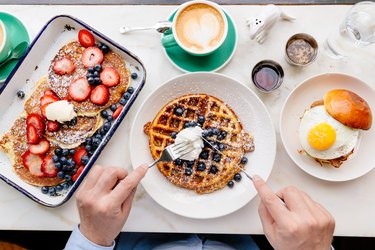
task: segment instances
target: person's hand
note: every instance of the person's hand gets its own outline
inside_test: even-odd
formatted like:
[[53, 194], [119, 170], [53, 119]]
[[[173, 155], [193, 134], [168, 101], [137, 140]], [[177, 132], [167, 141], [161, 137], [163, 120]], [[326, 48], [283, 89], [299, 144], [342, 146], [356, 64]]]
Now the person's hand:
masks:
[[88, 175], [76, 195], [76, 199], [80, 217], [80, 231], [89, 240], [96, 244], [104, 246], [110, 246], [123, 227], [131, 209], [132, 202], [137, 186], [146, 173], [148, 168], [147, 164], [143, 164], [129, 174], [123, 168], [95, 166]]
[[[279, 191], [276, 195], [259, 176], [253, 176], [253, 182], [261, 200], [259, 208], [259, 213], [265, 234], [268, 240], [275, 250], [298, 250], [302, 249], [307, 250], [313, 249], [322, 250], [329, 250], [332, 242], [335, 223], [334, 219], [330, 213], [318, 203], [314, 201], [304, 192], [294, 187], [288, 187]], [[279, 197], [283, 199], [286, 205], [281, 202]]]

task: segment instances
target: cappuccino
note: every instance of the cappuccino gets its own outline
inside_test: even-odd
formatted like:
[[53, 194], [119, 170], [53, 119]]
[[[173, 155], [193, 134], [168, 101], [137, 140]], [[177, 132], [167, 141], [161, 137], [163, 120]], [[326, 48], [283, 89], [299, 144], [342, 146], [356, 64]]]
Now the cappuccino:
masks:
[[3, 47], [4, 37], [4, 30], [3, 30], [4, 28], [1, 22], [0, 25], [0, 52]]
[[175, 21], [175, 30], [177, 38], [183, 46], [192, 51], [199, 53], [212, 50], [218, 46], [222, 41], [225, 34], [225, 22], [221, 13], [212, 6], [204, 3], [198, 3], [189, 5], [182, 10]]

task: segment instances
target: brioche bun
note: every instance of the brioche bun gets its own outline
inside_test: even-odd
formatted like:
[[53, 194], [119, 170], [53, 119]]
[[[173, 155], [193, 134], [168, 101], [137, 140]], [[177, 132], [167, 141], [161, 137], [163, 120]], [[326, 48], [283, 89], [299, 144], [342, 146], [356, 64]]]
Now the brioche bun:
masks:
[[334, 118], [345, 125], [352, 128], [356, 129], [360, 129], [367, 130], [371, 128], [372, 122], [372, 115], [371, 110], [367, 102], [362, 98], [356, 94], [348, 90], [340, 89], [335, 89], [337, 90], [332, 90], [326, 93], [324, 97], [324, 106], [327, 112]]

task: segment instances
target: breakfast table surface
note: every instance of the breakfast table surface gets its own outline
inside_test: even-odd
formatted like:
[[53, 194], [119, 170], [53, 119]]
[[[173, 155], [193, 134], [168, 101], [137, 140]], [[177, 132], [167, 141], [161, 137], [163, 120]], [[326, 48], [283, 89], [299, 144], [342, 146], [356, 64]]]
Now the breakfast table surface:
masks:
[[[224, 5], [225, 10], [233, 17], [238, 34], [238, 44], [236, 52], [230, 62], [218, 72], [233, 77], [255, 92], [264, 103], [269, 111], [276, 131], [277, 145], [276, 159], [268, 183], [275, 191], [289, 185], [294, 185], [304, 190], [314, 199], [322, 204], [332, 213], [336, 220], [335, 236], [375, 236], [375, 200], [372, 195], [375, 188], [375, 170], [355, 180], [343, 182], [331, 182], [320, 180], [302, 171], [289, 157], [281, 142], [279, 130], [279, 118], [282, 107], [289, 93], [304, 80], [315, 75], [330, 72], [339, 72], [355, 76], [375, 88], [375, 46], [369, 46], [350, 54], [349, 59], [335, 60], [328, 57], [322, 47], [324, 40], [340, 23], [350, 5], [339, 5], [283, 6], [284, 10], [297, 18], [294, 22], [281, 21], [276, 23], [265, 42], [261, 45], [250, 39], [246, 19], [262, 10], [263, 6], [251, 5]], [[121, 35], [118, 30], [122, 25], [135, 26], [146, 26], [167, 18], [177, 6], [137, 5], [111, 5], [77, 6], [61, 5], [57, 6], [47, 5], [2, 5], [1, 11], [9, 12], [19, 18], [28, 29], [31, 39], [35, 37], [48, 20], [57, 15], [66, 14], [77, 17], [136, 54], [144, 64], [147, 70], [147, 80], [144, 88], [128, 114], [98, 159], [97, 164], [121, 166], [131, 171], [129, 136], [131, 126], [137, 111], [149, 94], [164, 82], [183, 73], [173, 66], [166, 57], [160, 42], [160, 35], [154, 31], [147, 31]], [[157, 203], [139, 186], [134, 201], [134, 206], [122, 231], [153, 232], [180, 232], [246, 234], [263, 234], [258, 212], [259, 198], [255, 197], [246, 205], [237, 211], [225, 216], [213, 219], [192, 219], [180, 216], [168, 211]], [[66, 204], [56, 208], [48, 208], [34, 202], [4, 182], [0, 182], [0, 230], [71, 230], [79, 221], [74, 195]], [[285, 42], [294, 34], [304, 32], [316, 38], [320, 47], [317, 60], [312, 64], [303, 68], [290, 66], [284, 59]], [[283, 85], [275, 92], [266, 95], [256, 90], [251, 80], [251, 70], [256, 63], [264, 59], [271, 59], [280, 63], [285, 73]]]

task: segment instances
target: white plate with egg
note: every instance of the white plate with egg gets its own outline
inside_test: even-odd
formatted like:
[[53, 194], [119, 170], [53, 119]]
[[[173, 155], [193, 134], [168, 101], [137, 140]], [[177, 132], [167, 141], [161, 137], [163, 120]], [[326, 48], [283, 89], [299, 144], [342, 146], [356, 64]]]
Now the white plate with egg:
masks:
[[[318, 178], [329, 181], [346, 181], [354, 179], [364, 175], [370, 171], [375, 167], [375, 163], [373, 159], [375, 144], [375, 135], [373, 126], [368, 130], [351, 130], [334, 119], [324, 110], [324, 106], [319, 106], [314, 108], [316, 112], [311, 112], [310, 106], [314, 101], [323, 100], [324, 95], [329, 91], [336, 89], [343, 89], [351, 91], [363, 98], [368, 104], [373, 113], [375, 110], [375, 91], [368, 85], [362, 81], [352, 76], [336, 73], [329, 73], [315, 76], [306, 80], [293, 90], [287, 99], [283, 107], [280, 119], [280, 132], [282, 141], [286, 150], [293, 161], [303, 170], [307, 173]], [[312, 142], [312, 137], [308, 138], [310, 132], [318, 124], [322, 124], [334, 129], [334, 136], [327, 148], [321, 148]], [[340, 167], [336, 168], [328, 164], [321, 165], [311, 157], [304, 152], [308, 151], [311, 154], [316, 154], [320, 156], [320, 159], [332, 159], [348, 152], [346, 148], [352, 148], [355, 144], [353, 152], [346, 161], [344, 161]]]
[[[172, 79], [163, 84], [152, 93], [148, 97], [139, 110], [136, 116], [130, 133], [131, 159], [134, 168], [143, 163], [149, 163], [153, 162], [149, 147], [149, 140], [143, 130], [144, 124], [153, 120], [158, 111], [166, 104], [177, 97], [188, 94], [203, 93], [214, 96], [222, 100], [234, 110], [246, 131], [254, 135], [255, 151], [244, 155], [249, 159], [245, 171], [251, 175], [256, 174], [267, 180], [271, 172], [276, 154], [276, 140], [274, 128], [269, 114], [264, 105], [254, 92], [234, 79], [220, 74], [202, 72], [185, 74]], [[251, 181], [242, 174], [242, 180], [234, 185], [233, 189], [226, 187], [209, 194], [198, 194], [193, 191], [178, 187], [167, 180], [157, 167], [152, 167], [142, 181], [142, 185], [151, 197], [163, 207], [175, 213], [186, 217], [202, 219], [213, 218], [226, 215], [240, 209], [256, 196], [256, 191]]]

